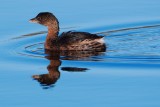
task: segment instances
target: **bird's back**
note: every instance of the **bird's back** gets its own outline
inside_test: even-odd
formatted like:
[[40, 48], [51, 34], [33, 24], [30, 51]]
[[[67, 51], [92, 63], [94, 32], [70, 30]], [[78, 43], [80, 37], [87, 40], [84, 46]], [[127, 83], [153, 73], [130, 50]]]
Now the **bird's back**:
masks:
[[103, 49], [103, 52], [106, 48], [103, 38], [103, 36], [99, 36], [95, 34], [91, 34], [86, 32], [76, 32], [68, 31], [70, 32], [65, 32], [60, 35], [58, 39], [58, 41], [60, 45], [60, 49], [63, 50], [93, 50], [102, 51]]

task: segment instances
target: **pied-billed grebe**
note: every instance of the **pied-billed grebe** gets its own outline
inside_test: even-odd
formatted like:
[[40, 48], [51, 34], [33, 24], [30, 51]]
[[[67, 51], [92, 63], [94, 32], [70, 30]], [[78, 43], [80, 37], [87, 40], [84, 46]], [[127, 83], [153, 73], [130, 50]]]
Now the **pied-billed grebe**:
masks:
[[95, 34], [91, 34], [86, 32], [73, 32], [71, 31], [62, 33], [59, 37], [58, 35], [59, 31], [59, 23], [57, 19], [52, 13], [48, 12], [40, 12], [35, 18], [31, 19], [30, 18], [30, 22], [38, 23], [40, 24], [48, 27], [48, 34], [46, 38], [45, 45], [45, 49], [48, 50], [76, 50], [83, 51], [81, 50], [90, 51], [104, 51], [106, 50], [106, 46], [103, 39], [103, 36], [99, 36]]

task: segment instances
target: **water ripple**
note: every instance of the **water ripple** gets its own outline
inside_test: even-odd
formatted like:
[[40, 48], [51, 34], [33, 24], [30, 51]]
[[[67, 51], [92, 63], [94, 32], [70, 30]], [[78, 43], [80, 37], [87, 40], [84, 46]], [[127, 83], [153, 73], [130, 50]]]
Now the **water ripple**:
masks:
[[[89, 54], [85, 52], [77, 53], [84, 57], [80, 57], [78, 58], [77, 56], [73, 58], [72, 56], [73, 54], [68, 55], [68, 53], [66, 57], [63, 53], [61, 56], [61, 59], [68, 60], [74, 60], [97, 61], [121, 63], [150, 63], [155, 64], [153, 63], [159, 64], [160, 62], [160, 42], [159, 44], [160, 36], [160, 25], [152, 25], [148, 26], [144, 26], [132, 28], [127, 28], [110, 31], [104, 32], [100, 32], [97, 34], [101, 34], [105, 35], [105, 41], [107, 45], [107, 51], [104, 53], [89, 53]], [[20, 54], [34, 57], [45, 57], [46, 55], [44, 51], [44, 46], [43, 48], [44, 42], [43, 44], [44, 39], [36, 41], [35, 40], [36, 37], [33, 38], [35, 39], [30, 39], [30, 43], [34, 43], [32, 44], [25, 44], [23, 45], [24, 47], [20, 49], [16, 49], [15, 51]], [[47, 32], [38, 32], [39, 33], [34, 33], [32, 34], [37, 35], [41, 34], [41, 35]], [[25, 40], [24, 38], [23, 41]]]

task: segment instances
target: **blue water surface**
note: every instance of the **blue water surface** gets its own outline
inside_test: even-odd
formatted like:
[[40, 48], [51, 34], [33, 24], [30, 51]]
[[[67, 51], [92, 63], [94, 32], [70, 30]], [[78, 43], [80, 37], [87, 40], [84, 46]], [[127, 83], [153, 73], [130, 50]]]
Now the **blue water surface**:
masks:
[[[0, 26], [0, 33], [1, 37], [0, 44], [0, 81], [1, 85], [0, 90], [0, 106], [3, 107], [54, 107], [52, 106], [59, 107], [90, 107], [88, 106], [97, 107], [144, 107], [160, 107], [160, 51], [160, 46], [159, 42], [160, 36], [160, 1], [158, 0], [98, 0], [82, 0], [78, 1], [72, 0], [65, 1], [59, 0], [47, 1], [41, 0], [37, 1], [15, 0], [0, 0], [0, 11], [1, 15]], [[50, 85], [42, 84], [32, 78], [36, 75], [48, 74], [48, 70], [47, 66], [53, 61], [45, 58], [46, 54], [44, 52], [43, 44], [45, 40], [47, 29], [43, 26], [36, 24], [32, 24], [27, 21], [35, 16], [40, 12], [44, 12], [47, 11], [54, 13], [59, 20], [60, 24], [60, 33], [64, 31], [73, 30], [83, 31], [100, 34], [105, 36], [105, 41], [107, 45], [107, 51], [99, 55], [93, 55], [89, 57], [78, 58], [74, 59], [70, 57], [61, 56], [60, 59], [52, 62], [57, 62], [61, 61], [61, 65], [58, 66], [59, 74], [54, 75], [61, 75], [55, 83]]]

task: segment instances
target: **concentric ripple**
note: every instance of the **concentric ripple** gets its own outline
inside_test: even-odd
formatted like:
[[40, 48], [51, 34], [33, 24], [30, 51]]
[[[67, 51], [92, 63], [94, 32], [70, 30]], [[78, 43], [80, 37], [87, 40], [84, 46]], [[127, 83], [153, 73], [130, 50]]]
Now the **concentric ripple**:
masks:
[[[76, 60], [95, 61], [99, 61], [119, 63], [158, 63], [159, 65], [160, 61], [160, 27], [159, 25], [153, 26], [155, 25], [151, 26], [146, 26], [134, 28], [119, 29], [119, 30], [103, 32], [103, 33], [100, 32], [99, 34], [101, 34], [105, 35], [105, 41], [107, 45], [107, 51], [103, 53], [83, 52], [78, 52], [63, 54], [67, 52], [63, 52], [61, 55], [61, 59], [70, 60]], [[44, 43], [44, 39], [41, 41], [34, 41], [34, 39], [33, 38], [32, 44], [26, 45], [22, 48], [23, 50], [18, 51], [19, 54], [24, 55], [35, 57], [45, 57], [46, 55], [44, 51], [44, 46], [43, 48]], [[80, 56], [80, 57], [78, 56], [79, 54]], [[76, 53], [76, 57], [75, 55]], [[73, 58], [72, 56], [73, 54]]]
[[159, 26], [153, 27], [144, 27], [137, 29], [138, 28], [125, 30], [124, 31], [120, 31], [112, 33], [106, 38], [108, 46], [108, 51], [106, 56], [111, 59], [115, 59], [124, 60], [149, 63], [159, 63], [160, 61], [160, 28]]

